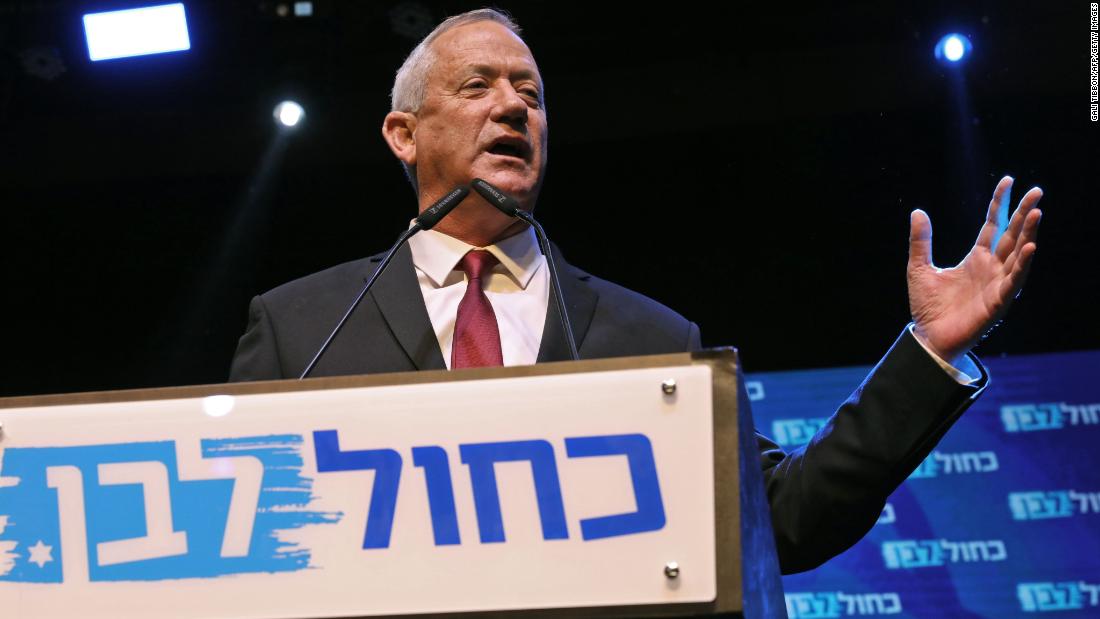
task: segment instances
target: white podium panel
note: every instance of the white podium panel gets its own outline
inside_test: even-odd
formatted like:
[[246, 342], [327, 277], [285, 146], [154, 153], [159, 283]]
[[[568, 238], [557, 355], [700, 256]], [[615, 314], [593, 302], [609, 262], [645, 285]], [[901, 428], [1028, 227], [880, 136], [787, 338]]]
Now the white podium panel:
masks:
[[[704, 602], [716, 599], [715, 521], [711, 367], [690, 366], [249, 395], [0, 409], [0, 617], [66, 617], [324, 617]], [[677, 384], [670, 395], [661, 385], [670, 378]]]

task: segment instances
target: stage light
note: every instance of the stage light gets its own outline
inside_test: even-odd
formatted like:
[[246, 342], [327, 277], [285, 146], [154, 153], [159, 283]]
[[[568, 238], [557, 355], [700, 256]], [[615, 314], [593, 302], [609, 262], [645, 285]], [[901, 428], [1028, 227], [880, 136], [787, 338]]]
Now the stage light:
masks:
[[297, 126], [305, 118], [305, 112], [302, 106], [294, 101], [288, 100], [280, 103], [275, 107], [273, 114], [277, 123], [286, 128], [292, 128]]
[[939, 40], [934, 49], [935, 57], [939, 60], [954, 64], [960, 62], [970, 54], [972, 47], [971, 43], [965, 35], [954, 33], [950, 33]]
[[60, 51], [56, 47], [44, 46], [37, 46], [22, 50], [19, 54], [24, 70], [27, 74], [46, 81], [52, 81], [65, 73], [67, 69]]
[[141, 8], [86, 14], [82, 17], [90, 60], [96, 61], [188, 50], [190, 46], [185, 10], [182, 2]]

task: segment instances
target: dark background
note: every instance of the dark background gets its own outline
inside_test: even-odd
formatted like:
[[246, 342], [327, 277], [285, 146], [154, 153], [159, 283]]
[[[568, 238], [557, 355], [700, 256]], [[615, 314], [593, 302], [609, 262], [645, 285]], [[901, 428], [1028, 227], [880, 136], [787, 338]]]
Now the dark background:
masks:
[[[1043, 230], [1029, 285], [1003, 324], [977, 351], [984, 356], [1100, 347], [1097, 259], [1097, 123], [1089, 123], [1088, 2], [990, 1], [727, 6], [524, 2], [498, 3], [518, 20], [541, 68], [548, 99], [551, 161], [537, 214], [569, 260], [592, 273], [648, 294], [701, 324], [705, 345], [738, 345], [749, 371], [870, 363], [879, 357], [908, 320], [904, 274], [910, 209], [922, 207], [933, 217], [937, 263], [953, 265], [972, 243], [996, 181], [1006, 172], [1018, 179], [1013, 203], [1033, 184], [1045, 189]], [[296, 277], [387, 248], [415, 212], [415, 198], [379, 133], [394, 72], [419, 36], [448, 15], [482, 5], [468, 2], [317, 2], [312, 18], [277, 17], [276, 2], [186, 1], [192, 44], [190, 52], [89, 63], [79, 17], [85, 12], [134, 6], [133, 2], [6, 2], [0, 5], [0, 178], [2, 305], [0, 395], [222, 382], [243, 328], [249, 297]], [[974, 41], [974, 56], [961, 71], [946, 70], [931, 56], [936, 39], [955, 30]], [[286, 96], [303, 102], [308, 120], [295, 134], [278, 138], [270, 110]]]

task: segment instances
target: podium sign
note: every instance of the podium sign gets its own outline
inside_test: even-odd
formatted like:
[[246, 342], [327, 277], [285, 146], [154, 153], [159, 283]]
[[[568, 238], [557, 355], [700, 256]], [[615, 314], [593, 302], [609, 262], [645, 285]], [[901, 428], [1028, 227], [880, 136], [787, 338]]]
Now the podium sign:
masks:
[[[714, 363], [691, 363], [689, 355], [669, 355], [658, 366], [619, 370], [615, 361], [539, 366], [523, 369], [364, 377], [161, 390], [92, 398], [111, 401], [11, 407], [31, 399], [8, 399], [0, 415], [0, 614], [13, 617], [330, 617], [616, 607], [667, 615], [670, 608], [713, 610], [719, 587], [715, 493]], [[586, 366], [595, 371], [568, 371], [561, 366]]]

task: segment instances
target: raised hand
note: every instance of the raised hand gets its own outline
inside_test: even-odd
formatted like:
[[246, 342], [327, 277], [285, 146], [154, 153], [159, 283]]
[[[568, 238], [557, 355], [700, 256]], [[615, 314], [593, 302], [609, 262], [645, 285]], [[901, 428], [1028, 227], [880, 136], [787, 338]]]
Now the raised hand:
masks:
[[1042, 212], [1036, 207], [1043, 193], [1037, 186], [1024, 195], [1009, 222], [1008, 213], [1013, 178], [1006, 176], [998, 183], [989, 206], [986, 219], [971, 250], [956, 267], [942, 269], [933, 265], [931, 244], [932, 234], [930, 218], [919, 208], [911, 213], [910, 243], [907, 273], [909, 303], [916, 336], [928, 347], [946, 361], [953, 362], [973, 347], [983, 335], [1002, 317], [1021, 290], [1036, 249], [1035, 242]]

